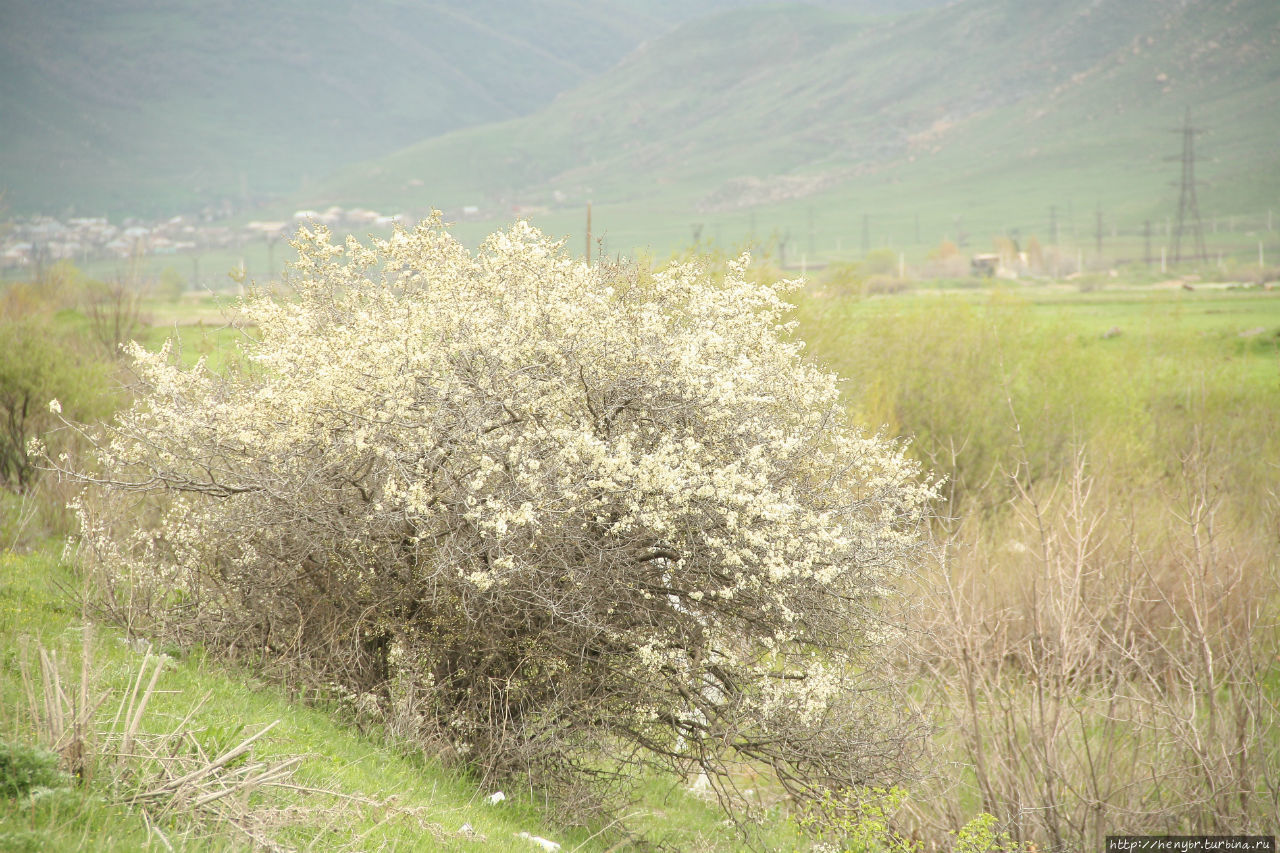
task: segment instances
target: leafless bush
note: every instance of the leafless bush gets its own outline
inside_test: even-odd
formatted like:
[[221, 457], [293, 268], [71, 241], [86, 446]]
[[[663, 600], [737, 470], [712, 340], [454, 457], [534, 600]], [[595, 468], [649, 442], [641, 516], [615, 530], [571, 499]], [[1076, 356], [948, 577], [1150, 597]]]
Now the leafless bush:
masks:
[[85, 311], [93, 338], [110, 357], [120, 357], [122, 345], [134, 339], [149, 321], [143, 309], [145, 290], [138, 275], [119, 276], [104, 282], [91, 282], [86, 286], [83, 298]]
[[1185, 458], [1180, 478], [1135, 497], [1078, 461], [1068, 479], [1055, 488], [1031, 490], [1018, 477], [1009, 519], [960, 531], [935, 589], [928, 678], [946, 712], [942, 726], [966, 772], [955, 789], [919, 799], [915, 818], [930, 836], [963, 822], [959, 792], [973, 786], [984, 810], [999, 816], [1017, 840], [1050, 850], [1102, 849], [1107, 833], [1181, 834], [1268, 831], [1280, 822], [1280, 747], [1273, 736], [1280, 718], [1275, 687], [1277, 642], [1275, 554], [1255, 538], [1222, 526], [1223, 495], [1204, 449]]
[[886, 275], [872, 275], [866, 280], [863, 292], [867, 295], [892, 295], [904, 292], [910, 288], [910, 282], [904, 279]]

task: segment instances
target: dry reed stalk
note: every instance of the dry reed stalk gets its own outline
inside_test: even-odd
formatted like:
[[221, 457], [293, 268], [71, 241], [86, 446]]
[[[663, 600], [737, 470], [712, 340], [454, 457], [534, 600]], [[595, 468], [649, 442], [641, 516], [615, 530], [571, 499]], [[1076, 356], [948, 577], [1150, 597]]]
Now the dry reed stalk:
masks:
[[255, 745], [280, 722], [275, 720], [210, 759], [192, 733], [193, 720], [208, 700], [209, 693], [188, 709], [177, 724], [157, 734], [149, 731], [144, 719], [158, 689], [167, 658], [147, 652], [128, 683], [110, 720], [99, 718], [97, 713], [110, 695], [93, 684], [92, 630], [86, 627], [81, 649], [78, 684], [68, 690], [63, 657], [57, 651], [38, 646], [39, 675], [25, 658], [20, 669], [28, 712], [39, 739], [60, 755], [64, 766], [86, 784], [96, 768], [108, 772], [102, 782], [112, 800], [138, 809], [150, 830], [167, 850], [174, 845], [160, 826], [178, 827], [188, 834], [204, 826], [233, 826], [262, 848], [279, 849], [256, 823], [249, 795], [275, 785], [287, 786], [304, 757], [298, 756], [278, 761], [250, 761]]

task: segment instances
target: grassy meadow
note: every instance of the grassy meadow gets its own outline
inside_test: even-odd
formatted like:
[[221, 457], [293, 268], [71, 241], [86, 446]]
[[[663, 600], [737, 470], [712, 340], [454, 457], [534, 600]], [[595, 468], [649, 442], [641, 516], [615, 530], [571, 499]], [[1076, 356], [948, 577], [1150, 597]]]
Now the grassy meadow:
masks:
[[[814, 360], [843, 376], [849, 415], [868, 427], [911, 438], [909, 451], [946, 482], [934, 529], [934, 558], [909, 584], [917, 609], [913, 692], [937, 722], [930, 761], [885, 819], [891, 835], [854, 832], [823, 849], [890, 850], [911, 840], [925, 850], [1097, 849], [1106, 833], [1272, 832], [1280, 819], [1280, 661], [1276, 627], [1280, 546], [1280, 290], [1112, 277], [1027, 285], [974, 280], [900, 282], [878, 294], [856, 267], [816, 274], [794, 297], [796, 329]], [[507, 788], [504, 803], [485, 802], [495, 786], [396, 740], [335, 691], [279, 680], [250, 653], [232, 664], [193, 648], [157, 648], [130, 630], [125, 606], [113, 618], [77, 567], [65, 486], [45, 477], [20, 496], [5, 491], [0, 533], [0, 741], [57, 749], [62, 775], [0, 802], [0, 849], [247, 849], [274, 844], [291, 850], [533, 850], [522, 832], [555, 840], [566, 850], [729, 850], [744, 843], [681, 779], [654, 779], [630, 812], [588, 827], [555, 825], [554, 806], [542, 792]], [[151, 347], [176, 334], [188, 362], [204, 355], [217, 368], [235, 361], [237, 336], [225, 301], [191, 296], [140, 303], [135, 336]], [[77, 344], [105, 373], [38, 391], [61, 399], [126, 371], [92, 346], [94, 324], [71, 302], [42, 308], [10, 298], [7, 323], [31, 315]], [[748, 774], [764, 848], [811, 849], [778, 797]], [[982, 812], [1007, 836], [967, 847], [953, 834]]]

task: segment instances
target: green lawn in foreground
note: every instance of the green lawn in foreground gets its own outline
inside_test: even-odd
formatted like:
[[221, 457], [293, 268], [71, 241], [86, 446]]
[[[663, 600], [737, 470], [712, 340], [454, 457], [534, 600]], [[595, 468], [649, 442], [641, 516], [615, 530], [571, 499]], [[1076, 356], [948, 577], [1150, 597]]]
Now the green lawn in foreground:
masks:
[[[517, 792], [496, 808], [481, 802], [485, 793], [466, 777], [362, 736], [327, 713], [288, 701], [282, 693], [245, 672], [223, 669], [197, 653], [174, 658], [161, 679], [160, 690], [147, 711], [147, 726], [157, 733], [181, 719], [204, 696], [209, 696], [188, 727], [196, 736], [244, 731], [246, 735], [275, 720], [281, 721], [255, 752], [258, 759], [306, 756], [294, 779], [298, 785], [321, 788], [359, 799], [291, 793], [272, 798], [274, 807], [324, 806], [342, 816], [330, 827], [318, 815], [278, 834], [280, 841], [304, 847], [318, 840], [327, 849], [528, 849], [514, 835], [522, 830], [575, 843], [584, 842], [587, 833], [568, 834], [547, 825], [526, 797]], [[0, 683], [4, 698], [3, 737], [10, 739], [30, 739], [20, 681], [20, 661], [33, 653], [35, 642], [63, 651], [72, 662], [70, 675], [77, 673], [83, 627], [75, 607], [68, 603], [68, 588], [75, 589], [74, 573], [50, 554], [0, 554], [0, 631], [6, 649]], [[96, 801], [90, 788], [90, 794], [49, 798], [48, 806], [15, 801], [0, 806], [0, 839], [30, 837], [36, 849], [163, 849], [157, 835], [148, 833], [139, 814]], [[144, 658], [145, 643], [128, 644], [122, 632], [98, 628], [94, 633], [94, 674], [112, 695], [103, 706], [107, 721]], [[200, 847], [246, 847], [246, 838], [224, 829], [210, 836], [196, 835]], [[478, 845], [458, 832], [466, 822], [488, 840]], [[161, 828], [173, 840], [182, 836], [181, 826]]]
[[[418, 754], [392, 747], [376, 731], [363, 736], [336, 711], [291, 702], [282, 691], [241, 669], [228, 669], [199, 653], [168, 649], [174, 657], [167, 665], [143, 727], [157, 733], [169, 730], [206, 696], [204, 703], [187, 726], [196, 738], [229, 746], [276, 719], [280, 723], [257, 745], [255, 760], [278, 760], [306, 756], [293, 779], [295, 785], [334, 793], [273, 790], [253, 797], [277, 828], [272, 837], [291, 848], [337, 850], [405, 850], [537, 851], [520, 831], [555, 840], [566, 850], [596, 851], [628, 848], [604, 823], [593, 829], [566, 829], [550, 824], [531, 792], [506, 787], [507, 800], [495, 806], [484, 801], [493, 789]], [[75, 572], [48, 550], [27, 554], [0, 552], [0, 739], [29, 742], [34, 738], [21, 680], [23, 661], [38, 678], [39, 666], [33, 666], [37, 645], [58, 650], [68, 662], [69, 684], [77, 678], [84, 627], [72, 595], [78, 583]], [[0, 802], [0, 850], [63, 850], [126, 851], [166, 849], [157, 832], [150, 831], [139, 812], [112, 803], [93, 787]], [[730, 850], [739, 846], [717, 810], [687, 794], [676, 779], [654, 779], [644, 786], [644, 800], [626, 813], [632, 827], [683, 850]], [[93, 629], [93, 671], [100, 688], [110, 694], [98, 716], [108, 721], [148, 653], [145, 642], [128, 643], [122, 631], [100, 627]], [[248, 838], [231, 829], [190, 826], [178, 819], [159, 829], [179, 849], [248, 849]], [[785, 820], [768, 829], [772, 849], [803, 849]]]

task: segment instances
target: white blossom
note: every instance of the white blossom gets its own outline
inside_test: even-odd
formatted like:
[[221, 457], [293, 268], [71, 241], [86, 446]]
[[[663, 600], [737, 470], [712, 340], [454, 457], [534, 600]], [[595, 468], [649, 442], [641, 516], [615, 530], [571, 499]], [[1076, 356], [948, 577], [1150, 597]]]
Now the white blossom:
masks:
[[[495, 769], [534, 763], [551, 773], [585, 730], [632, 741], [644, 754], [712, 766], [727, 744], [782, 764], [852, 773], [879, 754], [827, 731], [842, 703], [866, 702], [869, 646], [882, 637], [894, 574], [910, 567], [934, 490], [896, 444], [855, 430], [844, 415], [835, 378], [803, 358], [782, 297], [796, 283], [754, 284], [744, 255], [720, 279], [693, 262], [650, 273], [585, 265], [523, 222], [492, 236], [473, 255], [432, 220], [385, 241], [334, 243], [323, 226], [298, 231], [290, 300], [253, 292], [241, 308], [250, 325], [241, 368], [217, 374], [203, 362], [183, 368], [169, 349], [128, 348], [143, 386], [136, 405], [108, 427], [98, 448], [100, 498], [79, 504], [84, 541], [108, 575], [178, 604], [171, 625], [218, 634], [227, 645], [302, 654], [363, 696], [389, 678], [388, 701], [419, 702], [406, 717]], [[147, 493], [154, 508], [140, 518], [128, 500], [113, 517], [110, 496]]]

